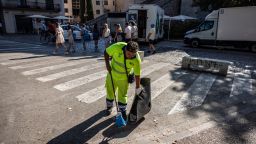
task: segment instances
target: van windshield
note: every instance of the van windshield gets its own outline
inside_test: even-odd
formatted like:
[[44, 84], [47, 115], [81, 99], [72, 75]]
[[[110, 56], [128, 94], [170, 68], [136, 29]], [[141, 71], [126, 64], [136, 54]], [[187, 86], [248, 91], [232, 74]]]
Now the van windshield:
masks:
[[199, 27], [199, 31], [204, 31], [212, 29], [214, 24], [214, 21], [204, 21]]

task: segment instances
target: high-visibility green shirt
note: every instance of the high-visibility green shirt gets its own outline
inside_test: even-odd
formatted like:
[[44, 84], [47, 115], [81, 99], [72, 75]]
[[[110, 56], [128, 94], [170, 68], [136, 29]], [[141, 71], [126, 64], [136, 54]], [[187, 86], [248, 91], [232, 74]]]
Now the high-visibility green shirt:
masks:
[[[128, 44], [124, 42], [119, 42], [112, 45], [106, 49], [107, 54], [112, 57], [111, 61], [112, 75], [114, 79], [121, 80], [125, 80], [127, 79], [126, 70], [125, 72], [124, 55], [123, 48]], [[132, 72], [133, 71], [136, 76], [139, 76], [141, 72], [141, 60], [139, 55], [137, 51], [136, 56], [136, 57], [132, 59], [126, 59], [126, 65], [128, 74]]]

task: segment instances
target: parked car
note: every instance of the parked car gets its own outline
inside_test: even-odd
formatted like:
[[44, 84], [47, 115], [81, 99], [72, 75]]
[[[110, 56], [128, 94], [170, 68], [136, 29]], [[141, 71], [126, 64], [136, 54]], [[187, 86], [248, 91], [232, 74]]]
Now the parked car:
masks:
[[[75, 35], [74, 39], [77, 40], [81, 40], [82, 38], [81, 34], [82, 30], [82, 29], [77, 26], [73, 25], [71, 25], [71, 26], [73, 30], [73, 35]], [[67, 33], [68, 29], [68, 25], [61, 25], [62, 28], [64, 32], [64, 39], [67, 40], [68, 40], [68, 31]], [[90, 33], [89, 34], [92, 41], [92, 36], [93, 34], [88, 30], [86, 30]]]
[[[76, 40], [80, 40], [82, 38], [81, 35], [81, 28], [77, 27], [79, 26], [72, 25], [71, 26], [73, 30], [73, 35], [75, 35], [74, 39]], [[67, 40], [68, 40], [68, 25], [61, 25], [62, 28], [64, 32], [64, 39]]]

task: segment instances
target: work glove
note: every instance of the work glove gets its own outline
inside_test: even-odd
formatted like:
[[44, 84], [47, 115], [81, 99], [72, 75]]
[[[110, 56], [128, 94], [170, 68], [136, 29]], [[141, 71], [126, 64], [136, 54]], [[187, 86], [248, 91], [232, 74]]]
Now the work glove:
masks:
[[139, 95], [141, 93], [142, 89], [140, 88], [136, 88], [135, 93], [135, 95]]

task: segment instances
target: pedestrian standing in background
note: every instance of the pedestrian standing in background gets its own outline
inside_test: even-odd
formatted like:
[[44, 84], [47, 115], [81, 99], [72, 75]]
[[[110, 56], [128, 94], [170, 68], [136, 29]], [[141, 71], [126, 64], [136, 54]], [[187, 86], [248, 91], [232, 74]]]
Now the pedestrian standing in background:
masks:
[[116, 24], [115, 27], [115, 37], [114, 38], [115, 42], [121, 42], [123, 40], [122, 35], [123, 32], [120, 24]]
[[82, 29], [81, 34], [82, 38], [82, 42], [84, 51], [86, 51], [86, 49], [88, 46], [88, 42], [92, 41], [91, 40], [91, 38], [89, 32], [89, 31], [86, 27], [86, 25], [83, 25], [81, 29]]
[[102, 36], [104, 39], [105, 44], [105, 48], [107, 48], [109, 46], [110, 42], [110, 29], [108, 28], [108, 24], [106, 23], [105, 22], [103, 31]]
[[35, 19], [35, 27], [34, 25], [35, 34], [39, 35], [40, 34], [39, 30], [40, 26], [40, 24], [39, 20]]
[[57, 22], [55, 23], [56, 29], [55, 31], [56, 35], [56, 47], [53, 53], [54, 54], [56, 54], [58, 49], [59, 49], [60, 45], [61, 46], [66, 50], [65, 53], [66, 54], [68, 54], [66, 47], [64, 44], [65, 43], [64, 36], [63, 37], [64, 31], [63, 30]]
[[133, 21], [130, 22], [132, 29], [131, 27], [132, 41], [136, 41], [137, 43], [138, 35], [138, 29], [135, 22]]
[[148, 53], [155, 54], [156, 52], [154, 45], [155, 37], [155, 33], [156, 29], [155, 31], [155, 25], [153, 24], [151, 24], [151, 28], [147, 36], [146, 42], [147, 40], [149, 44], [149, 49]]
[[69, 45], [67, 51], [67, 53], [69, 53], [72, 46], [72, 53], [75, 53], [75, 44], [73, 34], [73, 30], [71, 26], [69, 24], [68, 27], [68, 41]]
[[128, 22], [126, 22], [125, 27], [125, 33], [124, 31], [125, 35], [125, 41], [127, 44], [130, 40], [131, 42], [131, 31], [132, 33], [131, 27]]
[[41, 21], [39, 29], [40, 33], [40, 42], [43, 37], [44, 37], [44, 40], [46, 40], [46, 26], [44, 21]]
[[95, 46], [95, 52], [99, 51], [98, 50], [98, 42], [100, 35], [99, 33], [97, 24], [94, 24], [93, 31], [93, 38]]

